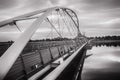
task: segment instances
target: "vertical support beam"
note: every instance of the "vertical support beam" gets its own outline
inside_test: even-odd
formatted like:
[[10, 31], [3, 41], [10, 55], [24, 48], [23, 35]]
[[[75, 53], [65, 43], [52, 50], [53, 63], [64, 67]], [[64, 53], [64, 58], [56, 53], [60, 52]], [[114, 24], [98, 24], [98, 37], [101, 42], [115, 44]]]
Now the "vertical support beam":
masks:
[[0, 80], [3, 80], [6, 75], [16, 60], [21, 53], [27, 43], [32, 36], [39, 27], [40, 25], [46, 17], [48, 15], [49, 15], [50, 12], [56, 8], [52, 8], [48, 10], [39, 17], [38, 19], [34, 21], [32, 25], [24, 32], [23, 32], [19, 38], [12, 44], [14, 45], [11, 45], [7, 51], [1, 56], [0, 61]]
[[52, 53], [50, 48], [48, 48], [50, 53], [50, 54], [52, 61], [54, 59], [52, 55]]
[[40, 56], [42, 67], [44, 64], [43, 60], [40, 50], [40, 44], [39, 46], [39, 50], [38, 51]]
[[23, 70], [25, 75], [25, 79], [27, 80], [27, 74], [24, 61], [22, 55], [20, 55], [21, 61], [22, 61], [22, 65], [24, 70]]
[[59, 57], [63, 56], [61, 54], [61, 53], [59, 49], [59, 47], [57, 47], [59, 53]]

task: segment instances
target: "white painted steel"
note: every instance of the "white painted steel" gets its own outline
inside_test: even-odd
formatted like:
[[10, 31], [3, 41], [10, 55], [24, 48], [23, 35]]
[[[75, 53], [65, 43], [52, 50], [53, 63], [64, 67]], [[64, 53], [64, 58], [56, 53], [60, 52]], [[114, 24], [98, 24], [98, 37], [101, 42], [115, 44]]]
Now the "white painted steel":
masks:
[[50, 8], [43, 10], [38, 11], [31, 13], [16, 17], [2, 22], [0, 22], [0, 27], [4, 25], [8, 24], [12, 22], [14, 22], [14, 20], [24, 19], [26, 18], [42, 12], [45, 12], [40, 16], [39, 16], [27, 30], [21, 34], [21, 36], [16, 40], [15, 41], [8, 49], [0, 58], [0, 80], [3, 80], [6, 75], [16, 60], [21, 53], [24, 48], [29, 40], [35, 32], [40, 26], [40, 25], [53, 10], [58, 9], [63, 7], [52, 7], [54, 8]]
[[0, 58], [0, 80], [2, 80], [6, 75], [16, 60], [22, 51], [29, 40], [35, 32], [40, 26], [40, 25], [43, 21], [50, 13], [51, 12], [57, 8], [52, 8], [50, 9], [49, 9], [42, 15], [36, 20], [35, 20], [31, 26], [23, 33], [21, 35], [8, 49]]

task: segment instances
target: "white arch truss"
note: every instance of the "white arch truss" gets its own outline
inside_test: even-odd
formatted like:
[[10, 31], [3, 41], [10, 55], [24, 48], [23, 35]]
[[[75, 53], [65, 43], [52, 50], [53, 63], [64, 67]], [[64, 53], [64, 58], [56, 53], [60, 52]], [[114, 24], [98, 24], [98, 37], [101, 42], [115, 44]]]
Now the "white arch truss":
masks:
[[[66, 9], [72, 11], [75, 15], [77, 19], [77, 22], [75, 22], [76, 26], [78, 29], [79, 32], [79, 22], [77, 17], [74, 11], [71, 10], [71, 9], [59, 7], [54, 7], [52, 8], [45, 9], [43, 10], [37, 11], [30, 13], [20, 16], [14, 18], [1, 22], [0, 23], [0, 27], [4, 26], [5, 25], [13, 22], [19, 20], [29, 19], [29, 17], [39, 13], [43, 13], [42, 15], [37, 18], [27, 30], [22, 33], [20, 37], [16, 40], [15, 41], [7, 50], [0, 58], [0, 80], [4, 79], [4, 78], [14, 63], [19, 56], [29, 40], [35, 32], [40, 26], [40, 25], [43, 21], [44, 20], [45, 20], [50, 13], [55, 10], [58, 9], [63, 8], [61, 9]], [[72, 18], [70, 14], [68, 12], [67, 14]], [[74, 21], [73, 18], [72, 20]]]

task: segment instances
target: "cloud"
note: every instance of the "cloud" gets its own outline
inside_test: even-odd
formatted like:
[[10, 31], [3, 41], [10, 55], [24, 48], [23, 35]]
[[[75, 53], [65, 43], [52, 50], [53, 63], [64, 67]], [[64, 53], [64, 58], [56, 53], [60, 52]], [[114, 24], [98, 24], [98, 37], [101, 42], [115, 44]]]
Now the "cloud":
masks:
[[44, 8], [52, 7], [52, 5], [50, 1], [48, 0], [27, 0], [23, 8], [26, 8], [34, 10], [32, 11]]
[[112, 35], [118, 35], [120, 34], [119, 30], [120, 22], [119, 24], [120, 12], [120, 0], [8, 0], [0, 0], [0, 11], [1, 9], [0, 16], [0, 21], [17, 16], [23, 14], [38, 10], [45, 8], [56, 6], [62, 6], [67, 7], [72, 9], [77, 13], [79, 20], [80, 24], [80, 28], [81, 32], [85, 32], [87, 36], [93, 36]]
[[103, 23], [101, 24], [113, 24], [120, 23], [120, 18], [116, 18], [111, 20], [110, 20]]
[[[13, 17], [21, 15], [27, 13], [32, 12], [38, 10], [44, 9], [45, 8], [52, 7], [52, 5], [50, 1], [48, 0], [43, 1], [45, 0], [11, 0], [11, 2], [11, 3], [9, 3], [10, 1], [4, 0], [6, 1], [2, 0], [4, 1], [5, 4], [6, 2], [6, 5], [0, 5], [2, 6], [0, 9], [1, 10], [0, 15], [0, 21], [2, 21]], [[11, 4], [12, 3], [13, 3], [13, 5]], [[1, 1], [0, 3], [1, 4]]]
[[13, 41], [17, 39], [20, 35], [20, 33], [16, 32], [10, 32], [12, 33], [8, 32], [9, 33], [5, 32], [4, 33], [0, 33], [0, 41], [3, 42], [13, 40]]
[[107, 9], [116, 8], [120, 7], [120, 0], [82, 0], [82, 2], [88, 4], [85, 8], [87, 10], [98, 10], [96, 9], [102, 10]]
[[17, 0], [0, 0], [0, 8], [1, 10], [5, 9], [9, 9], [14, 7], [18, 5]]

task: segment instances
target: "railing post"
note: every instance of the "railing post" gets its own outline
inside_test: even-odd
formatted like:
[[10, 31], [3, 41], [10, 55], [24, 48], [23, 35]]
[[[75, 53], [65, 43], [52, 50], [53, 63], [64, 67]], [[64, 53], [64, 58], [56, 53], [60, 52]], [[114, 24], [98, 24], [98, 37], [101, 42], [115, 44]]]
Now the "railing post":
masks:
[[24, 73], [25, 75], [25, 79], [27, 80], [28, 78], [27, 79], [27, 74], [24, 61], [22, 55], [20, 55], [21, 60], [23, 68]]
[[59, 47], [57, 47], [59, 53], [59, 57], [62, 56], [60, 52]]
[[50, 53], [50, 54], [52, 61], [54, 59], [52, 55], [52, 53], [50, 48], [48, 48]]
[[38, 50], [40, 57], [41, 60], [41, 64], [44, 65], [42, 57], [40, 50], [40, 44], [39, 46], [39, 50]]

